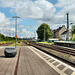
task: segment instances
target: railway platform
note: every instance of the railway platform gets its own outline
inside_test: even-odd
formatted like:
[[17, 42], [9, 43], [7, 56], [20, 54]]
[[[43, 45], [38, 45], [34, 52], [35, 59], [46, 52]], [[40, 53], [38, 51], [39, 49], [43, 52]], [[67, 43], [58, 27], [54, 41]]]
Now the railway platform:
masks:
[[75, 68], [72, 67], [67, 65], [68, 64], [63, 64], [63, 63], [57, 60], [43, 52], [42, 52], [39, 50], [31, 46], [20, 46], [22, 47], [18, 47], [17, 50], [17, 55], [15, 57], [11, 58], [6, 58], [4, 55], [4, 48], [0, 48], [0, 75], [75, 75]]

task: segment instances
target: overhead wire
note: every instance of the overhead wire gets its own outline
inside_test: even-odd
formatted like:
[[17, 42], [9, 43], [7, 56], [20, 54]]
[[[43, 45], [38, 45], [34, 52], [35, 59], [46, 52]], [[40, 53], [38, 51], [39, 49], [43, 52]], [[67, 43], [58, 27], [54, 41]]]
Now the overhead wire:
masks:
[[75, 1], [73, 1], [73, 2], [65, 7], [60, 11], [58, 12], [62, 12], [64, 8], [64, 11], [66, 9], [74, 3], [75, 3]]

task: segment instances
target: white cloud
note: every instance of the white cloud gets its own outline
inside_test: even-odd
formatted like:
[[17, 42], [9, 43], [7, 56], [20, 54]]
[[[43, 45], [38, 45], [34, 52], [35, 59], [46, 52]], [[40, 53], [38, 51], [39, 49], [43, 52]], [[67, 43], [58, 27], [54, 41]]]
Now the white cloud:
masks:
[[[70, 1], [70, 5], [67, 6], [67, 7], [63, 8], [61, 11], [57, 13], [58, 16], [60, 15], [64, 16], [63, 20], [67, 20], [67, 16], [66, 13], [69, 13], [69, 20], [70, 20], [70, 22], [71, 22], [75, 24], [75, 2], [74, 3], [72, 3], [72, 0], [69, 0]], [[64, 3], [64, 4], [66, 4]], [[72, 3], [72, 4], [71, 3]], [[61, 18], [62, 18], [62, 17]]]
[[34, 33], [30, 31], [26, 30], [28, 29], [22, 28], [22, 30], [18, 31], [18, 37], [34, 37], [31, 35], [34, 35]]
[[57, 7], [65, 7], [69, 5], [70, 5], [70, 4], [75, 2], [75, 0], [58, 0], [58, 3], [54, 5]]
[[1, 6], [4, 7], [12, 7], [16, 4], [15, 3], [11, 1], [7, 2], [5, 1], [1, 3]]
[[[22, 0], [17, 1], [19, 0], [13, 0], [9, 1], [11, 0], [3, 1], [5, 0], [1, 1], [1, 6], [4, 7], [11, 7], [12, 8], [11, 11], [12, 12], [16, 12], [18, 16], [19, 14], [21, 17], [28, 18], [30, 17], [36, 19], [34, 18], [39, 19], [47, 18], [52, 17], [53, 17], [54, 14], [56, 10], [53, 4], [52, 4], [46, 0], [35, 0], [37, 1], [25, 0], [24, 1]], [[14, 10], [15, 10], [16, 11], [14, 11]]]
[[[12, 20], [10, 22], [11, 25], [15, 25], [16, 21], [15, 17], [14, 19], [13, 17]], [[19, 24], [22, 20], [23, 19], [19, 18], [17, 20], [17, 25], [19, 25]]]
[[11, 25], [10, 24], [9, 17], [8, 19], [5, 15], [5, 14], [0, 12], [0, 27], [5, 26]]
[[33, 32], [28, 31], [28, 30], [24, 28], [21, 30], [24, 35], [24, 33], [27, 34], [33, 34]]
[[21, 28], [25, 26], [23, 25], [18, 26]]
[[33, 2], [32, 1], [20, 2], [18, 3], [15, 9], [16, 13], [22, 17], [26, 18], [30, 18], [28, 17], [35, 19], [41, 19], [46, 18], [53, 17], [54, 14], [56, 10], [54, 6], [54, 5], [49, 2], [45, 0], [41, 1], [43, 0], [39, 1], [41, 0], [37, 0]]
[[3, 12], [2, 14], [0, 11], [0, 23], [5, 21], [5, 17], [6, 18]]
[[[65, 24], [65, 25], [67, 24], [62, 22], [65, 20], [66, 20], [66, 12], [69, 12], [70, 16], [70, 21], [74, 23], [75, 21], [74, 22], [75, 16], [74, 15], [75, 11], [75, 7], [74, 4], [75, 6], [74, 0], [58, 0], [58, 3], [54, 5], [48, 1], [46, 0], [38, 0], [34, 1], [30, 0], [18, 0], [20, 1], [16, 0], [10, 0], [4, 1], [6, 0], [0, 0], [1, 2], [1, 6], [4, 7], [11, 7], [11, 12], [17, 12], [15, 13], [21, 17], [28, 18], [29, 18], [37, 20], [39, 24], [43, 23], [44, 22], [48, 24], [52, 27], [52, 29], [57, 27], [55, 26], [62, 26], [60, 25]], [[56, 14], [57, 11], [56, 8], [63, 8], [61, 11]], [[14, 22], [11, 23], [14, 24]]]
[[0, 33], [4, 34], [5, 35], [9, 35], [9, 31], [10, 29], [13, 33], [14, 32], [14, 28], [12, 27], [10, 22], [10, 18], [7, 18], [4, 13], [1, 13], [0, 11]]

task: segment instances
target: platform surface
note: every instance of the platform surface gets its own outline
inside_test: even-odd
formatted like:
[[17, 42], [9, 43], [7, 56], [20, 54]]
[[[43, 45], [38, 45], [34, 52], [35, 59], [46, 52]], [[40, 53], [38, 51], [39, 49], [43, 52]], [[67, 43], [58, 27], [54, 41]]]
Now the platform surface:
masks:
[[18, 47], [17, 50], [18, 48], [17, 52], [17, 55], [13, 58], [11, 58], [5, 57], [4, 52], [4, 48], [2, 46], [0, 49], [0, 75], [14, 75], [15, 68], [17, 60], [19, 49]]
[[21, 50], [20, 55], [18, 68], [17, 75], [60, 75], [53, 69], [44, 61], [32, 51], [27, 47], [22, 47]]
[[[19, 58], [17, 70], [17, 73], [16, 74], [19, 75], [60, 75], [52, 68], [44, 61], [30, 49], [29, 50], [28, 46], [23, 47], [18, 47], [17, 49], [17, 53], [16, 57], [12, 58], [6, 58], [4, 54], [4, 48], [0, 48], [0, 75], [15, 75], [15, 69], [16, 67], [18, 57], [18, 55], [19, 57]], [[19, 55], [19, 52], [20, 48], [21, 48], [20, 55], [20, 56]]]
[[4, 48], [6, 47], [1, 47], [0, 50], [0, 75], [75, 75], [75, 68], [72, 67], [60, 61], [45, 53], [31, 46], [19, 46], [21, 47], [17, 47], [17, 55], [15, 57], [11, 58], [5, 57], [4, 52]]

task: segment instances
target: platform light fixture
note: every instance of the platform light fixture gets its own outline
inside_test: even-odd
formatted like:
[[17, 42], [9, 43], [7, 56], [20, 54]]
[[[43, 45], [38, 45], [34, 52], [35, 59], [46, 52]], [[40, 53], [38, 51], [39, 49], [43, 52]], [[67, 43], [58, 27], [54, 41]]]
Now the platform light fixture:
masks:
[[16, 38], [15, 43], [15, 49], [17, 46], [17, 18], [21, 18], [18, 16], [14, 16], [12, 17], [16, 19], [15, 24], [15, 40]]

